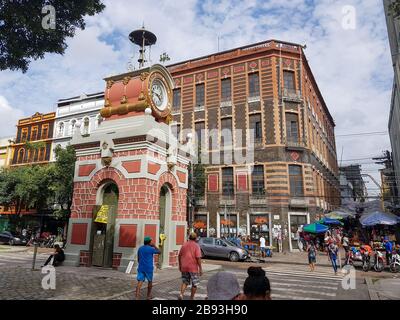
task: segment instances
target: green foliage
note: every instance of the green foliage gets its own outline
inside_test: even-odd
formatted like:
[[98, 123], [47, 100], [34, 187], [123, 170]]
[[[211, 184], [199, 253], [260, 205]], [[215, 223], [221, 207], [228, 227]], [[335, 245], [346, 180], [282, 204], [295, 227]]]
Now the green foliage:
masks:
[[[85, 29], [84, 15], [92, 16], [103, 11], [105, 7], [103, 3], [99, 0], [26, 0], [20, 1], [0, 0], [0, 70], [6, 69], [27, 71], [29, 64], [32, 60], [42, 59], [46, 53], [51, 53], [64, 54], [67, 47], [66, 38], [74, 36], [76, 29]], [[41, 9], [46, 5], [51, 5], [55, 8], [56, 16], [56, 29], [51, 29], [47, 30], [42, 27], [42, 20], [45, 18], [47, 13], [43, 14]]]
[[400, 16], [400, 0], [397, 0], [395, 1], [389, 5], [389, 15], [393, 15], [394, 18], [396, 18]]
[[39, 149], [44, 148], [46, 147], [46, 143], [42, 141], [40, 142], [26, 142], [25, 146], [27, 150], [41, 150]]
[[55, 213], [57, 217], [64, 219], [69, 216], [72, 202], [73, 185], [73, 181], [75, 161], [75, 151], [71, 146], [64, 149], [57, 147], [55, 151], [57, 161], [53, 164], [42, 166], [38, 165], [34, 166], [24, 166], [0, 171], [0, 205], [14, 208], [17, 215], [19, 215], [24, 207], [31, 208], [35, 208], [39, 211], [51, 208], [54, 204], [58, 204], [61, 209], [57, 210]]

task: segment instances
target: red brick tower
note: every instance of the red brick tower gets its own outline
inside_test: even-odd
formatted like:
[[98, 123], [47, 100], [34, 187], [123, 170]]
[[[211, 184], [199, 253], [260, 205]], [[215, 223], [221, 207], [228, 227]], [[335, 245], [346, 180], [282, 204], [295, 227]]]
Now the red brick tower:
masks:
[[72, 213], [69, 225], [66, 255], [66, 264], [75, 265], [91, 265], [124, 269], [133, 259], [136, 263], [137, 248], [143, 244], [144, 236], [151, 236], [156, 244], [160, 244], [160, 234], [166, 234], [166, 239], [162, 244], [162, 254], [159, 259], [162, 266], [173, 266], [177, 264], [177, 254], [186, 237], [186, 194], [188, 178], [189, 149], [187, 145], [180, 145], [170, 131], [169, 125], [172, 99], [173, 80], [168, 70], [159, 64], [152, 67], [115, 76], [106, 79], [105, 105], [100, 114], [106, 119], [91, 135], [81, 136], [78, 129], [72, 141], [77, 153]]

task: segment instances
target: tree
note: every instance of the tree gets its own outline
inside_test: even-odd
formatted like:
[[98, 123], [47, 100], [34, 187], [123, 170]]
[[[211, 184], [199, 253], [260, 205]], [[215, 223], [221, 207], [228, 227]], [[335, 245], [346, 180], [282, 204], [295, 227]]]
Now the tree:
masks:
[[64, 149], [59, 146], [57, 146], [55, 150], [56, 158], [56, 162], [54, 166], [54, 179], [52, 185], [52, 190], [54, 193], [54, 197], [55, 203], [59, 205], [59, 209], [56, 210], [54, 214], [61, 219], [67, 219], [70, 215], [72, 203], [73, 196], [75, 161], [76, 163], [76, 156], [74, 148], [70, 146], [68, 146]]
[[[51, 53], [64, 54], [67, 47], [66, 38], [74, 36], [77, 28], [84, 30], [85, 26], [84, 15], [92, 16], [103, 11], [106, 6], [99, 0], [22, 0], [16, 1], [4, 0], [0, 0], [0, 70], [10, 69], [15, 70], [27, 71], [29, 64], [32, 60], [42, 59], [46, 53]], [[53, 18], [49, 16], [52, 13], [44, 7], [49, 5], [54, 8], [55, 18], [55, 29], [43, 27], [42, 23]]]
[[389, 5], [389, 15], [393, 15], [394, 18], [396, 18], [400, 16], [400, 0], [397, 0], [395, 1]]

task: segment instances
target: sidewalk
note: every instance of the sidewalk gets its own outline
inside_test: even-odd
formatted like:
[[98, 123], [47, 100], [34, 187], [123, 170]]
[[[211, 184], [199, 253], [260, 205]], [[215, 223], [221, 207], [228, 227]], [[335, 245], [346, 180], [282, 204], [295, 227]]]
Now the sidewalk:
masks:
[[[300, 265], [308, 265], [308, 257], [307, 252], [294, 252], [278, 253], [274, 252], [272, 256], [273, 257], [261, 258], [256, 257], [252, 258], [264, 261], [267, 263], [285, 264]], [[326, 253], [318, 252], [316, 261], [318, 266], [326, 266], [330, 268], [331, 264]], [[340, 256], [343, 263], [345, 255], [344, 250], [340, 250]]]
[[366, 281], [368, 288], [371, 300], [400, 300], [400, 278], [385, 279], [367, 278], [366, 277]]

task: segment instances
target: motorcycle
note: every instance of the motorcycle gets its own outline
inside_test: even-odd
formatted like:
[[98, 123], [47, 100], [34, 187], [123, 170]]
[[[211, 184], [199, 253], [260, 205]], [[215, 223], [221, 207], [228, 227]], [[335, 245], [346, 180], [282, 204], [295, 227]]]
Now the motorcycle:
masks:
[[394, 252], [396, 253], [393, 253], [391, 261], [389, 267], [391, 272], [396, 273], [400, 271], [400, 254], [398, 252]]
[[359, 249], [358, 251], [355, 247], [353, 247], [348, 251], [347, 256], [345, 261], [345, 265], [351, 265], [355, 267], [357, 266], [361, 266], [364, 272], [366, 272], [370, 270], [370, 258], [368, 252], [366, 251], [362, 253]]
[[377, 250], [374, 251], [375, 256], [374, 263], [373, 267], [376, 272], [382, 272], [384, 269], [384, 257], [382, 252]]

